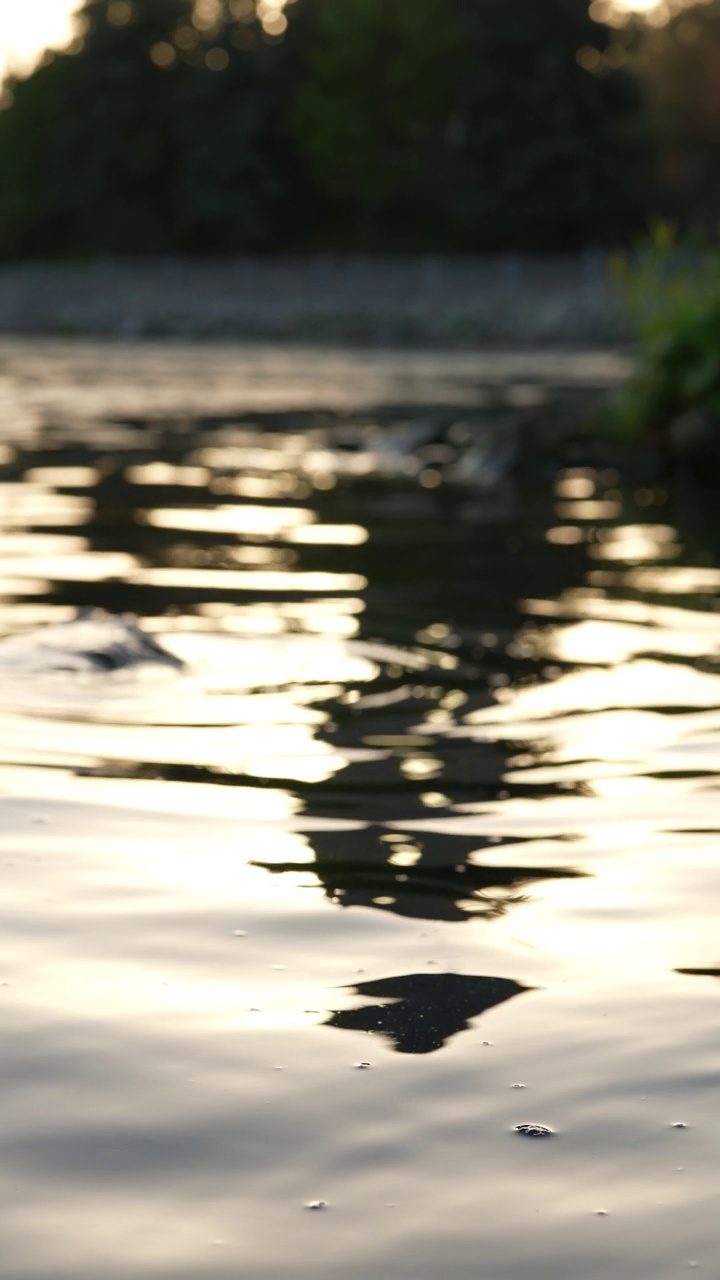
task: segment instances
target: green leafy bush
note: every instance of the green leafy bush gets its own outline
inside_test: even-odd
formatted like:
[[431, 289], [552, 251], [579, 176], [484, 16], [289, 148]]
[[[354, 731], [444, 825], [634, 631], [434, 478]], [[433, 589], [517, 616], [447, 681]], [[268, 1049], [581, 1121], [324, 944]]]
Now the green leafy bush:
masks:
[[662, 432], [679, 414], [695, 408], [720, 421], [720, 249], [702, 243], [691, 236], [679, 242], [672, 226], [661, 222], [654, 227], [650, 237], [630, 259], [617, 259], [612, 268], [635, 325], [640, 344], [637, 374], [610, 407], [606, 420], [607, 428], [628, 437], [649, 431]]

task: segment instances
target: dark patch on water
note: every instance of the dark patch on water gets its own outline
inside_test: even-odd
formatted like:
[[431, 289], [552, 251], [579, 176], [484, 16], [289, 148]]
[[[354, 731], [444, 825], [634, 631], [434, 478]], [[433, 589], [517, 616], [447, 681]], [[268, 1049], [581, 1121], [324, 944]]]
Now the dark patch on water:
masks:
[[492, 1008], [530, 989], [509, 979], [490, 977], [480, 977], [443, 973], [439, 974], [414, 974], [356, 984], [351, 990], [354, 994], [392, 1003], [373, 1004], [354, 1009], [335, 1012], [325, 1025], [347, 1030], [379, 1034], [390, 1040], [396, 1052], [407, 1054], [429, 1054], [442, 1048], [456, 1035], [469, 1029], [472, 1020]]
[[700, 968], [680, 968], [673, 971], [681, 975], [697, 977], [705, 977], [720, 978], [720, 968], [710, 968], [706, 969]]

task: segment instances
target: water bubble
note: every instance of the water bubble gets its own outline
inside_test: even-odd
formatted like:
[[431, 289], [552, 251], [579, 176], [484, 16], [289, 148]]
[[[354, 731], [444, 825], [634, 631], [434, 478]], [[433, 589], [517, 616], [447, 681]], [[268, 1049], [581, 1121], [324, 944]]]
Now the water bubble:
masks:
[[482, 1041], [482, 1046], [487, 1047], [491, 1047], [494, 1043], [495, 1042], [489, 1040], [486, 1040]]
[[673, 1122], [671, 1126], [673, 1129], [682, 1130], [687, 1129], [689, 1126], [684, 1122]]
[[361, 1061], [354, 1064], [354, 1068], [358, 1070], [364, 1070], [371, 1069], [372, 1063], [365, 1061]]
[[315, 1200], [307, 1203], [305, 1207], [311, 1211], [322, 1211], [328, 1208], [327, 1202], [320, 1200]]
[[242, 930], [235, 930], [231, 933], [233, 937], [246, 937], [247, 935], [246, 931]]
[[513, 1083], [509, 1088], [516, 1090], [522, 1090], [528, 1087], [523, 1083]]
[[597, 1209], [593, 1212], [595, 1216], [609, 1216], [608, 1210], [602, 1209]]
[[514, 1126], [514, 1131], [522, 1136], [535, 1139], [540, 1139], [554, 1136], [554, 1131], [549, 1127], [541, 1124], [533, 1123], [524, 1123]]

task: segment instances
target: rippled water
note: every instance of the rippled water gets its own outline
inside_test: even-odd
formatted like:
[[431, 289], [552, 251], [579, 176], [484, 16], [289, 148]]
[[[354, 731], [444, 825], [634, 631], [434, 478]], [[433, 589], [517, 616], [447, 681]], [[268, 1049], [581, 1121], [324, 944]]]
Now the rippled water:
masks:
[[4, 1152], [0, 1172], [5, 1212], [0, 1274], [14, 1280], [285, 1280], [288, 1275], [326, 1280], [527, 1280], [663, 1280], [697, 1267], [716, 1275], [720, 1060], [720, 804], [720, 641], [718, 527], [712, 495], [581, 465], [539, 478], [492, 481], [467, 463], [474, 436], [456, 408], [441, 420], [408, 412], [379, 426], [372, 414], [290, 413], [120, 420], [106, 388], [103, 414], [6, 429], [0, 489], [0, 753]]

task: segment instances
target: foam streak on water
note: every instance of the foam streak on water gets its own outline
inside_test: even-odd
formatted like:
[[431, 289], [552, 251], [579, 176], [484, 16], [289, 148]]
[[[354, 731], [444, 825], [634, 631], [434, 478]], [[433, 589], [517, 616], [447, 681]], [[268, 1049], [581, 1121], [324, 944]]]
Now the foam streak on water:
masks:
[[[336, 417], [314, 411], [309, 384], [291, 412], [232, 413], [224, 399], [214, 421], [162, 417], [170, 391], [154, 389], [155, 419], [113, 420], [113, 380], [73, 418], [70, 375], [59, 398], [68, 420], [20, 425], [0, 456], [0, 878], [4, 1232], [1, 1280], [338, 1280], [476, 1280], [479, 1271], [495, 1280], [669, 1280], [696, 1263], [716, 1267], [720, 964], [720, 623], [713, 500], [583, 464], [533, 484], [472, 469], [457, 442], [482, 450], [467, 380], [441, 400], [454, 372], [434, 360], [432, 410]], [[53, 396], [39, 385], [32, 412]]]

